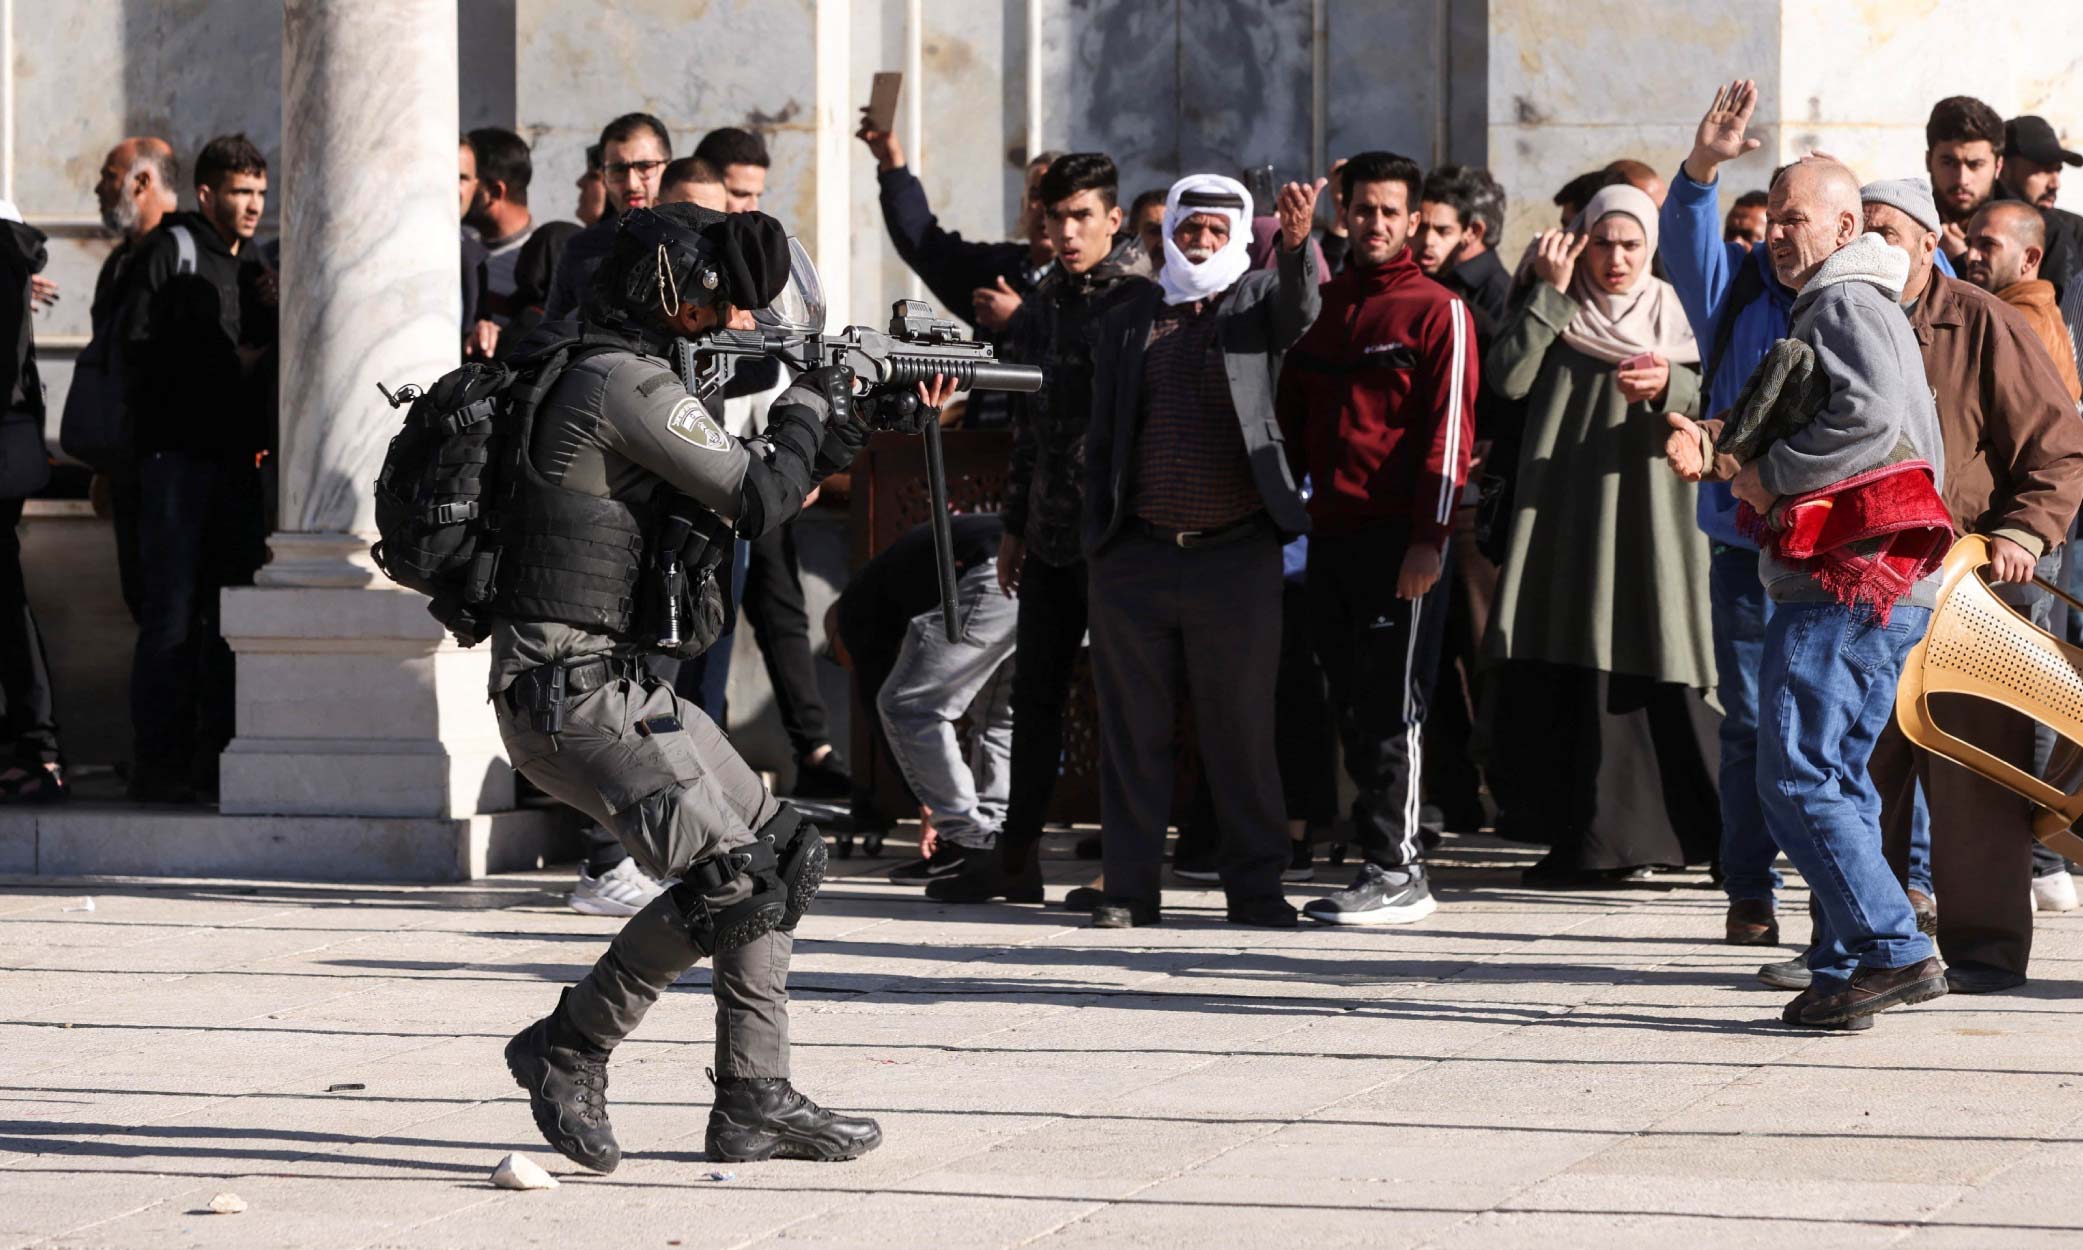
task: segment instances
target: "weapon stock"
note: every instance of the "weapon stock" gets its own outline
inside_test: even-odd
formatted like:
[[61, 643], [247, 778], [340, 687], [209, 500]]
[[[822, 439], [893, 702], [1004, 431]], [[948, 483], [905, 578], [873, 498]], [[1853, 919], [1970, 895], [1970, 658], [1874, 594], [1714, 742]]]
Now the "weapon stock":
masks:
[[[902, 300], [895, 302], [888, 332], [855, 325], [833, 335], [771, 328], [715, 331], [696, 342], [681, 339], [676, 346], [678, 371], [696, 397], [707, 398], [727, 385], [743, 363], [773, 357], [801, 373], [827, 366], [845, 366], [867, 384], [869, 397], [902, 393], [938, 375], [953, 378], [964, 389], [1034, 392], [1042, 385], [1041, 369], [997, 361], [992, 345], [967, 339], [958, 323], [935, 319], [924, 301]], [[938, 567], [944, 629], [949, 642], [959, 641], [948, 493], [940, 429], [937, 420], [928, 418], [922, 428], [932, 533]]]

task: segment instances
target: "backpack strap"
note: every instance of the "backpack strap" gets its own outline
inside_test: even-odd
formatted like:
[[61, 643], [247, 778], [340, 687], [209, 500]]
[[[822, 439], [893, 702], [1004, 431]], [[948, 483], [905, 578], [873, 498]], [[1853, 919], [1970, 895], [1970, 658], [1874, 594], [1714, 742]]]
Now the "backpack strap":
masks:
[[197, 268], [197, 249], [193, 235], [185, 225], [173, 224], [168, 227], [175, 241], [177, 250], [177, 274], [187, 275], [195, 273]]
[[1732, 342], [1735, 324], [1742, 312], [1766, 293], [1766, 282], [1755, 256], [1747, 254], [1744, 262], [1738, 270], [1724, 299], [1722, 312], [1716, 321], [1712, 350], [1707, 357], [1701, 383], [1703, 393], [1711, 385]]

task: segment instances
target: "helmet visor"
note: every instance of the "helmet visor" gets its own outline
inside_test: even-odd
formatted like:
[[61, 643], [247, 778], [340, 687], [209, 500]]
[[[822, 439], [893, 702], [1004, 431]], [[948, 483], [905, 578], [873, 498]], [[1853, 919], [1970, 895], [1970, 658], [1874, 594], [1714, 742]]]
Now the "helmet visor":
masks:
[[814, 262], [797, 237], [790, 235], [788, 242], [790, 261], [790, 275], [784, 288], [765, 308], [752, 311], [753, 320], [760, 326], [807, 334], [821, 334], [824, 329], [826, 314], [825, 297]]

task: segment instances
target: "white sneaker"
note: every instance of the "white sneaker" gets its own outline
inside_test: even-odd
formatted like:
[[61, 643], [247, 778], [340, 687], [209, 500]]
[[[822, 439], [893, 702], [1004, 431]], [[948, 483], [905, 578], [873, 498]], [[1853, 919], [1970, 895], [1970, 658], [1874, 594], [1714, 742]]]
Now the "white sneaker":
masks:
[[584, 866], [580, 867], [577, 883], [567, 899], [571, 910], [582, 914], [604, 916], [633, 916], [664, 891], [664, 887], [652, 879], [631, 859], [624, 859], [613, 868], [597, 876], [591, 875]]
[[2072, 875], [2065, 870], [2045, 876], [2033, 878], [2032, 895], [2036, 910], [2044, 912], [2064, 912], [2075, 910], [2080, 903]]

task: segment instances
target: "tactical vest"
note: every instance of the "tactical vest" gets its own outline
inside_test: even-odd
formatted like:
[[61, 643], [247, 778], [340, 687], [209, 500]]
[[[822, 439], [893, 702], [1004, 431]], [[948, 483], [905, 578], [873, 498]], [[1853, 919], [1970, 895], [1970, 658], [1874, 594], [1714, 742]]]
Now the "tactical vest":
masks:
[[642, 650], [665, 650], [682, 657], [700, 653], [725, 631], [723, 599], [713, 571], [727, 545], [728, 530], [719, 519], [689, 501], [687, 509], [701, 518], [671, 559], [683, 639], [675, 646], [659, 646], [663, 554], [653, 549], [667, 519], [659, 501], [672, 493], [662, 481], [652, 499], [640, 502], [595, 496], [561, 486], [542, 475], [532, 455], [533, 420], [512, 439], [502, 501], [495, 507], [498, 559], [491, 613], [509, 619], [557, 622], [607, 634]]

